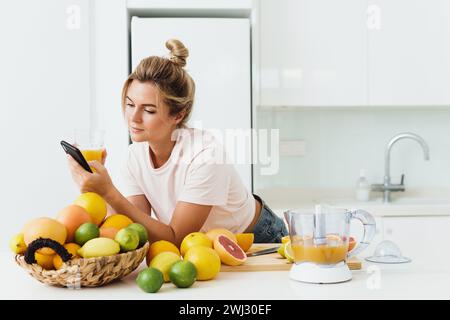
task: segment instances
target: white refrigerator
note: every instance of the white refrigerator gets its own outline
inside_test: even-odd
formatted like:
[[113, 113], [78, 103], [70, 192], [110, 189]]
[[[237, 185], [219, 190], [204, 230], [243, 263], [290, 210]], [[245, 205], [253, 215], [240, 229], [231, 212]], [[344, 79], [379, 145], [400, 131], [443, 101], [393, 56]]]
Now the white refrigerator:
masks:
[[196, 84], [196, 95], [192, 114], [188, 126], [209, 130], [214, 129], [220, 135], [226, 148], [228, 157], [233, 161], [238, 172], [247, 188], [252, 191], [251, 148], [251, 58], [250, 20], [243, 18], [148, 18], [132, 17], [131, 24], [131, 44], [132, 70], [145, 57], [154, 55], [163, 56], [168, 56], [169, 52], [164, 45], [167, 40], [173, 38], [180, 39], [189, 50], [186, 69], [194, 80]]

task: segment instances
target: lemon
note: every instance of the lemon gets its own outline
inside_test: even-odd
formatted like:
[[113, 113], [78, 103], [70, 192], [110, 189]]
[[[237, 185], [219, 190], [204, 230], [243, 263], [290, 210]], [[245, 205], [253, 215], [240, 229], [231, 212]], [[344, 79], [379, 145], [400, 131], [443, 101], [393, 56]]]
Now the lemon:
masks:
[[290, 241], [288, 241], [285, 245], [284, 251], [285, 257], [289, 262], [293, 263], [294, 261], [294, 256], [292, 248]]
[[163, 273], [163, 277], [165, 282], [169, 282], [170, 280], [169, 275], [169, 271], [172, 265], [176, 262], [181, 260], [180, 256], [178, 254], [171, 252], [163, 252], [154, 257], [153, 259], [150, 263], [150, 267], [155, 268], [159, 270]]
[[110, 216], [102, 223], [101, 228], [113, 227], [119, 230], [124, 228], [132, 224], [133, 222], [130, 218], [124, 215], [120, 214], [114, 214]]
[[220, 272], [221, 262], [220, 258], [218, 254], [214, 249], [204, 246], [195, 246], [188, 250], [183, 259], [192, 262], [195, 266], [197, 270], [197, 280], [208, 280], [212, 279]]
[[277, 252], [284, 258], [286, 258], [285, 253], [285, 243], [284, 243], [278, 248]]
[[74, 204], [78, 205], [84, 208], [90, 215], [92, 220], [97, 226], [101, 224], [107, 213], [107, 206], [105, 200], [99, 195], [95, 193], [91, 192], [87, 192], [82, 194], [75, 199]]
[[180, 247], [181, 254], [184, 256], [187, 251], [191, 248], [195, 246], [203, 246], [211, 248], [213, 247], [213, 243], [210, 239], [205, 233], [198, 232], [195, 232], [188, 234], [183, 240]]
[[86, 258], [105, 256], [108, 256], [116, 254], [120, 252], [120, 248], [119, 244], [115, 241], [109, 238], [94, 238], [85, 243], [77, 252], [81, 257]]
[[24, 235], [23, 233], [19, 233], [19, 234], [14, 235], [10, 240], [9, 244], [12, 251], [17, 254], [21, 254], [25, 252], [27, 248], [27, 247], [24, 240]]
[[289, 235], [287, 236], [282, 237], [282, 244], [284, 244], [290, 241], [290, 236]]
[[171, 252], [175, 253], [179, 256], [181, 255], [180, 252], [176, 246], [172, 243], [168, 241], [164, 240], [161, 240], [154, 242], [151, 244], [147, 254], [146, 261], [148, 266], [153, 259], [155, 257], [159, 254], [163, 252]]

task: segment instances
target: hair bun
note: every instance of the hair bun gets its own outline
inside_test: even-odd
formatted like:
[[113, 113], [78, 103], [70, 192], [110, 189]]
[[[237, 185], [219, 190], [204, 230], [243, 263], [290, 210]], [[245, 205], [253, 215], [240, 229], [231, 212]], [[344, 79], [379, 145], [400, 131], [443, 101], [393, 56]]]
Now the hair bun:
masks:
[[181, 67], [184, 67], [186, 64], [186, 60], [189, 55], [189, 52], [182, 42], [176, 39], [171, 39], [166, 42], [166, 46], [170, 51], [170, 60]]

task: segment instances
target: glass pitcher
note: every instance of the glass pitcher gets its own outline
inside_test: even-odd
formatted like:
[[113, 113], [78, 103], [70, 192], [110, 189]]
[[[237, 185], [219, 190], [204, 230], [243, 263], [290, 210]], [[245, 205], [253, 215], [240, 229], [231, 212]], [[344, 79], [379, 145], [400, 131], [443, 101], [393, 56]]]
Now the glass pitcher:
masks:
[[[324, 283], [345, 281], [351, 279], [351, 274], [345, 262], [348, 258], [357, 254], [364, 250], [370, 243], [374, 236], [376, 227], [374, 217], [369, 213], [360, 209], [352, 211], [347, 209], [334, 207], [325, 205], [317, 205], [314, 209], [306, 210], [308, 209], [289, 210], [283, 213], [288, 224], [292, 251], [295, 265], [291, 273], [291, 278], [302, 281]], [[357, 219], [364, 225], [364, 235], [362, 240], [348, 253], [350, 221], [353, 219]], [[336, 267], [336, 270], [325, 271]], [[343, 270], [338, 271], [339, 267]]]

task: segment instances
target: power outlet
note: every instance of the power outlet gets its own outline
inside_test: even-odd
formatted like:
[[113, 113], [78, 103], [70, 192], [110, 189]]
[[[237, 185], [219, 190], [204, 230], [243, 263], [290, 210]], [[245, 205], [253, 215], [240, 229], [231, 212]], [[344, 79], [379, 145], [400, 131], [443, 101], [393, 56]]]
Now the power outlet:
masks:
[[280, 143], [280, 155], [285, 156], [304, 156], [306, 152], [306, 145], [305, 140], [281, 140]]

